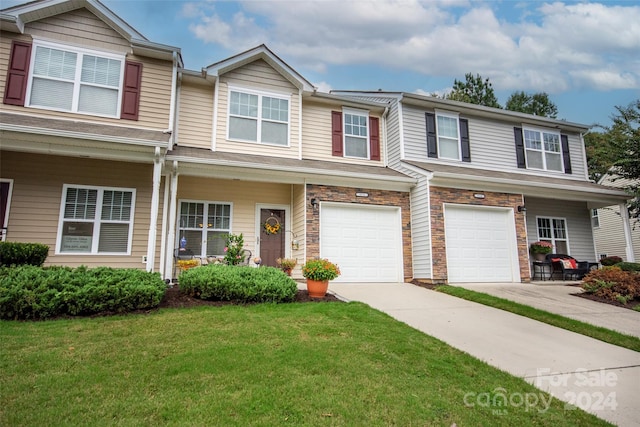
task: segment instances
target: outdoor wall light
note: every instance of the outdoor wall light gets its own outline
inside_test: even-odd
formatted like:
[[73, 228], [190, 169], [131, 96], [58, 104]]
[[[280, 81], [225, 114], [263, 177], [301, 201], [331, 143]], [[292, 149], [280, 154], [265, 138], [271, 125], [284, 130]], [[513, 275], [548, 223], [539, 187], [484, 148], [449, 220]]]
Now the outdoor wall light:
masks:
[[318, 210], [319, 204], [319, 202], [317, 198], [312, 198], [310, 201], [310, 203], [313, 208], [313, 210]]
[[524, 205], [521, 205], [517, 206], [517, 211], [518, 213], [522, 213], [526, 212], [526, 207]]
[[295, 250], [299, 250], [299, 241], [297, 240], [293, 240], [291, 244], [292, 244], [292, 249]]

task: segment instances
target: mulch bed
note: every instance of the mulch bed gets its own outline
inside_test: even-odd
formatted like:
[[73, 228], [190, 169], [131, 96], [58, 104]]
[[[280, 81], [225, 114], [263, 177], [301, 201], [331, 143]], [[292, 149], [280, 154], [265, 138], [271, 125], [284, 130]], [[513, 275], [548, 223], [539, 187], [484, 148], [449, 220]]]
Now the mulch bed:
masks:
[[630, 301], [626, 304], [623, 304], [617, 301], [601, 298], [589, 293], [583, 292], [585, 293], [581, 293], [571, 294], [571, 295], [587, 299], [594, 301], [611, 305], [632, 310], [637, 306], [640, 306], [640, 301]]

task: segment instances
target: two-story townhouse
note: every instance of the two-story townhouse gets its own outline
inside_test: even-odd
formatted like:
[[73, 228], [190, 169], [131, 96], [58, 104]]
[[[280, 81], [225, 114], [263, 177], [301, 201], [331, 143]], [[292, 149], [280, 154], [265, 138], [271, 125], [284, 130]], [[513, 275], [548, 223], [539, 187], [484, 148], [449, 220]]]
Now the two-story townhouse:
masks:
[[370, 100], [391, 102], [386, 124], [390, 166], [417, 179], [419, 184], [412, 190], [411, 202], [412, 210], [413, 276], [436, 282], [510, 282], [529, 281], [533, 271], [528, 249], [531, 242], [540, 240], [552, 243], [555, 252], [569, 254], [580, 260], [596, 261], [591, 222], [591, 209], [623, 202], [629, 197], [619, 190], [589, 182], [582, 136], [589, 128], [583, 125], [515, 112], [407, 93], [338, 91], [334, 93]]
[[[296, 258], [300, 263], [310, 257], [329, 258], [340, 266], [342, 274], [338, 280], [356, 282], [361, 281], [396, 282], [411, 279], [411, 236], [409, 195], [415, 179], [387, 167], [383, 119], [387, 111], [386, 103], [352, 99], [318, 92], [309, 82], [265, 46], [262, 45], [206, 67], [200, 72], [181, 70], [179, 74], [179, 110], [175, 142], [165, 158], [170, 173], [167, 182], [167, 239], [175, 248], [186, 237], [187, 249], [203, 259], [224, 255], [224, 238], [228, 233], [243, 234], [246, 248], [265, 265], [275, 266], [278, 257]], [[171, 255], [167, 253], [165, 276], [171, 271]], [[299, 265], [293, 276], [300, 276]]]
[[2, 101], [0, 116], [0, 173], [3, 240], [44, 243], [50, 247], [47, 264], [78, 266], [111, 266], [156, 269], [160, 268], [160, 239], [158, 232], [162, 216], [161, 205], [162, 159], [168, 149], [175, 118], [176, 93], [174, 81], [181, 63], [180, 49], [151, 42], [98, 1], [45, 1], [32, 2], [4, 9], [0, 13], [0, 86]]

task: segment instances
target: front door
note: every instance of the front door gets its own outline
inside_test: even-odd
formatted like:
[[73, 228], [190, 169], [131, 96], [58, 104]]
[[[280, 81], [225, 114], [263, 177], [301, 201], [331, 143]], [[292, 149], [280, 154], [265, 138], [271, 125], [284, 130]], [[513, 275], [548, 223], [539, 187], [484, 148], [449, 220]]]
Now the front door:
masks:
[[285, 210], [279, 209], [260, 209], [260, 257], [262, 261], [262, 265], [268, 266], [277, 267], [276, 259], [285, 257]]
[[5, 241], [8, 223], [9, 215], [9, 210], [11, 191], [11, 187], [12, 181], [2, 180], [0, 183], [0, 241]]

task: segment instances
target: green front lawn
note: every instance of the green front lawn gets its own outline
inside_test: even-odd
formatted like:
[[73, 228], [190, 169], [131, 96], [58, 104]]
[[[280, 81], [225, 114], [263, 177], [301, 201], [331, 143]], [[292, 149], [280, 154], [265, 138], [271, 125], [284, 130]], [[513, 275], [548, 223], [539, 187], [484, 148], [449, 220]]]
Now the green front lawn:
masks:
[[[164, 310], [152, 314], [39, 322], [0, 321], [0, 426], [82, 425], [176, 425], [265, 426], [284, 425], [451, 426], [504, 425], [533, 426], [609, 425], [605, 422], [580, 410], [564, 410], [564, 403], [554, 400], [547, 411], [541, 400], [550, 398], [528, 384], [360, 303], [309, 303], [298, 304], [210, 307]], [[513, 404], [501, 406], [500, 393], [506, 394]], [[529, 408], [522, 403], [525, 397], [530, 402], [539, 401]]]

